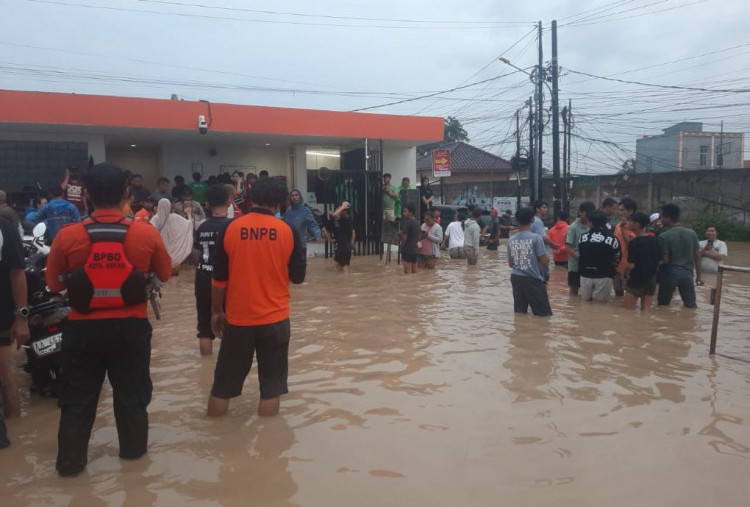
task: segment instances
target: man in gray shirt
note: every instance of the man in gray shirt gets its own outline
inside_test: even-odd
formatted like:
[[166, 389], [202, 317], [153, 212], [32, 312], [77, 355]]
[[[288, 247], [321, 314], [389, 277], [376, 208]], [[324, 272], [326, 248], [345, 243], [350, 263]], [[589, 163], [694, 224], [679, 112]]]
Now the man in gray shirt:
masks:
[[478, 223], [478, 219], [481, 214], [481, 210], [478, 208], [473, 208], [471, 215], [473, 215], [464, 222], [464, 253], [466, 257], [468, 265], [476, 265], [478, 259], [478, 255], [480, 239], [480, 227]]
[[516, 215], [520, 231], [507, 242], [508, 265], [512, 268], [511, 275], [511, 283], [513, 291], [515, 313], [527, 313], [530, 305], [533, 314], [537, 316], [551, 316], [552, 314], [546, 287], [546, 280], [542, 269], [550, 262], [541, 237], [531, 231], [531, 224], [534, 218], [534, 211], [529, 208], [520, 208]]

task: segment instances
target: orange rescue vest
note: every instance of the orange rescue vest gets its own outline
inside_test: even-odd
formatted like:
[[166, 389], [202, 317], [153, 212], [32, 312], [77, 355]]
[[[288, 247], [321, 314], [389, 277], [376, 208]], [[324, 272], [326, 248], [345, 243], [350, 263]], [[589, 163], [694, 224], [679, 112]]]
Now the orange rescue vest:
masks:
[[136, 269], [128, 259], [124, 250], [124, 241], [128, 231], [133, 222], [126, 219], [113, 223], [104, 223], [88, 219], [83, 222], [91, 242], [91, 250], [84, 265], [74, 270], [68, 275], [67, 286], [70, 305], [79, 312], [86, 313], [102, 309], [113, 309], [136, 305], [146, 301], [147, 275]]

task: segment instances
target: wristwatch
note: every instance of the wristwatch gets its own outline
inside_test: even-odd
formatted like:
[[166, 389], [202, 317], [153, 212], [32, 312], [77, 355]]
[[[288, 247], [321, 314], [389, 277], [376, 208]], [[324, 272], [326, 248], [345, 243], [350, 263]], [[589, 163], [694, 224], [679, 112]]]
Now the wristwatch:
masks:
[[23, 318], [28, 318], [30, 313], [30, 311], [28, 307], [22, 307], [14, 311], [14, 316], [19, 316]]

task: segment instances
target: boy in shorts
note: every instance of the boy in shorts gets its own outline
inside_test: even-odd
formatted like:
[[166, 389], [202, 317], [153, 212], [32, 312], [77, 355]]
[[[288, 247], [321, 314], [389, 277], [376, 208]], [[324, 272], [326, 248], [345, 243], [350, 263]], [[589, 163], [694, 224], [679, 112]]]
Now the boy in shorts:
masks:
[[194, 239], [194, 246], [198, 251], [198, 261], [196, 266], [194, 292], [196, 301], [197, 325], [200, 353], [204, 356], [212, 354], [212, 346], [215, 336], [211, 328], [211, 281], [214, 269], [213, 264], [213, 258], [218, 243], [230, 221], [227, 217], [227, 211], [229, 204], [229, 193], [225, 185], [214, 185], [205, 190], [205, 199], [212, 215], [202, 223], [195, 232]]
[[212, 332], [222, 338], [215, 369], [214, 380], [207, 406], [207, 416], [212, 417], [224, 416], [228, 410], [230, 399], [241, 395], [244, 383], [256, 354], [260, 396], [257, 412], [261, 417], [279, 414], [280, 396], [288, 392], [288, 351], [290, 335], [290, 300], [289, 283], [303, 283], [306, 271], [306, 257], [304, 243], [297, 230], [282, 220], [274, 216], [285, 203], [288, 193], [285, 182], [276, 178], [260, 178], [252, 187], [250, 196], [254, 206], [250, 211], [230, 223], [216, 249], [212, 285]]
[[603, 211], [597, 210], [588, 215], [589, 229], [580, 239], [578, 247], [579, 255], [580, 295], [584, 301], [594, 300], [603, 302], [609, 300], [613, 289], [613, 279], [616, 273], [616, 267], [620, 259], [621, 253], [619, 243], [612, 233], [607, 223], [607, 218]]
[[656, 285], [655, 278], [660, 259], [660, 252], [657, 238], [649, 234], [647, 230], [650, 220], [648, 216], [640, 212], [635, 212], [629, 218], [627, 227], [636, 235], [628, 244], [628, 253], [627, 264], [623, 273], [623, 277], [626, 281], [626, 292], [624, 298], [624, 306], [629, 309], [635, 308], [637, 300], [641, 298], [641, 310], [645, 313], [649, 311], [655, 293]]

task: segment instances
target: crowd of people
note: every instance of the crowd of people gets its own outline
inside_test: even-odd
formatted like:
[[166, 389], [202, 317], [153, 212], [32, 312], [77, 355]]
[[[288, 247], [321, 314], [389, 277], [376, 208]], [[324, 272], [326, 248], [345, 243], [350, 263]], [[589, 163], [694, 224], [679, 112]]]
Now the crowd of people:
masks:
[[[333, 240], [335, 261], [341, 271], [348, 270], [356, 238], [348, 201], [342, 200], [318, 223], [296, 188], [289, 192], [283, 179], [237, 173], [203, 181], [197, 172], [188, 185], [178, 176], [171, 190], [168, 178], [159, 178], [155, 192], [143, 187], [142, 177], [106, 163], [94, 166], [84, 176], [68, 169], [61, 182], [48, 190], [47, 201], [25, 215], [27, 222], [45, 222], [51, 243], [45, 280], [52, 291], [67, 291], [71, 309], [62, 337], [63, 382], [58, 396], [61, 410], [56, 468], [61, 476], [75, 476], [86, 468], [88, 443], [105, 374], [112, 385], [121, 459], [137, 459], [148, 451], [148, 408], [152, 389], [149, 370], [151, 327], [147, 318], [145, 289], [149, 272], [165, 283], [189, 257], [194, 259], [197, 336], [201, 355], [212, 355], [215, 338], [222, 337], [207, 405], [208, 417], [226, 414], [231, 399], [240, 395], [255, 356], [258, 366], [260, 396], [258, 415], [278, 414], [280, 396], [287, 392], [290, 298], [288, 283], [303, 283], [306, 271], [306, 241]], [[385, 174], [383, 189], [383, 219], [397, 232], [404, 273], [436, 269], [445, 248], [450, 259], [465, 259], [468, 266], [477, 265], [482, 241], [491, 252], [505, 241], [515, 312], [552, 316], [547, 289], [551, 265], [566, 269], [570, 293], [588, 301], [609, 301], [613, 294], [623, 296], [626, 307], [634, 307], [640, 298], [642, 311], [647, 311], [658, 288], [658, 305], [668, 305], [676, 288], [687, 308], [696, 308], [695, 284], [703, 284], [702, 274], [715, 271], [728, 253], [714, 226], [707, 227], [705, 242], [680, 224], [680, 208], [669, 203], [651, 217], [639, 212], [633, 199], [605, 200], [600, 210], [591, 202], [580, 203], [576, 220], [569, 225], [564, 212], [548, 230], [544, 225], [548, 205], [541, 201], [512, 213], [492, 210], [488, 222], [480, 226], [481, 210], [474, 207], [468, 216], [457, 215], [443, 230], [428, 181], [422, 180], [419, 207], [399, 202], [400, 191], [411, 188], [407, 177], [396, 190]], [[30, 339], [21, 220], [7, 204], [5, 193], [0, 189], [0, 292], [13, 295], [0, 304], [0, 380], [2, 387], [0, 414], [0, 448], [9, 445], [3, 418], [21, 415], [13, 368], [13, 349]]]
[[[656, 294], [658, 306], [669, 305], [677, 289], [686, 308], [697, 308], [695, 286], [703, 284], [703, 274], [716, 272], [727, 255], [727, 245], [717, 238], [718, 231], [715, 225], [709, 225], [705, 230], [706, 239], [700, 242], [694, 230], [681, 226], [679, 206], [671, 203], [663, 205], [659, 212], [648, 215], [638, 211], [638, 204], [627, 196], [618, 202], [608, 196], [598, 209], [590, 200], [580, 203], [576, 219], [569, 224], [569, 212], [562, 210], [555, 222], [548, 227], [543, 223], [549, 214], [548, 204], [541, 200], [517, 211], [514, 224], [509, 209], [500, 217], [497, 209], [491, 209], [489, 222], [483, 228], [478, 224], [483, 211], [475, 207], [467, 217], [457, 212], [449, 224], [441, 225], [439, 212], [433, 209], [434, 196], [426, 176], [422, 178], [420, 189], [420, 225], [416, 219], [416, 207], [409, 204], [400, 207], [399, 193], [392, 187], [390, 174], [385, 174], [383, 181], [383, 221], [398, 229], [404, 273], [415, 273], [418, 268], [434, 271], [441, 256], [440, 249], [447, 249], [449, 259], [466, 259], [468, 266], [477, 264], [480, 238], [486, 243], [487, 250], [496, 250], [502, 240], [507, 239], [507, 254], [516, 312], [527, 313], [529, 308], [538, 316], [552, 316], [546, 285], [550, 277], [550, 265], [566, 269], [569, 294], [587, 301], [606, 302], [622, 296], [625, 308], [635, 308], [639, 301], [641, 311], [648, 312]], [[408, 189], [409, 180], [405, 178], [399, 190]]]
[[665, 306], [671, 303], [675, 290], [679, 293], [685, 308], [697, 308], [695, 286], [704, 285], [703, 274], [716, 273], [728, 252], [725, 243], [717, 239], [717, 226], [709, 225], [705, 232], [707, 240], [699, 241], [696, 232], [680, 224], [680, 207], [671, 203], [663, 205], [660, 212], [647, 215], [638, 211], [637, 202], [625, 197], [619, 203], [608, 197], [599, 210], [590, 200], [580, 203], [576, 220], [567, 225], [567, 215], [561, 213], [559, 220], [546, 231], [538, 223], [547, 213], [547, 204], [541, 201], [534, 203], [533, 209], [521, 208], [516, 215], [520, 232], [509, 239], [507, 247], [516, 312], [527, 313], [529, 306], [536, 316], [552, 316], [546, 288], [550, 263], [566, 268], [570, 296], [579, 296], [585, 301], [607, 302], [622, 296], [625, 308], [634, 308], [640, 299], [641, 312], [648, 312], [656, 295], [658, 305]]

